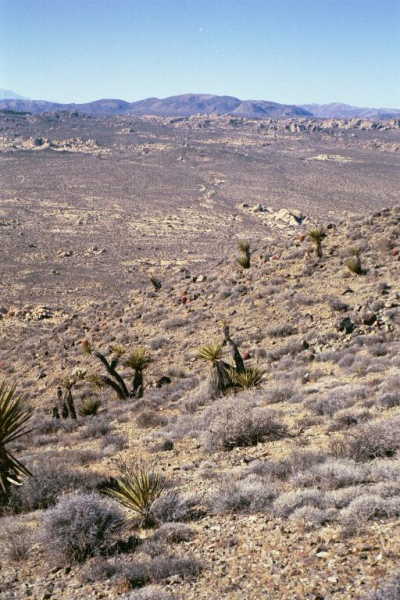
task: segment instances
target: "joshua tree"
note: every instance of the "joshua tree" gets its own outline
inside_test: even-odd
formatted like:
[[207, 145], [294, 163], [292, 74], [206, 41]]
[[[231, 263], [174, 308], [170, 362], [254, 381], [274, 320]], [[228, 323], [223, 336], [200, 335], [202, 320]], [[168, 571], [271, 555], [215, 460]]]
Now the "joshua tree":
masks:
[[142, 397], [144, 389], [143, 386], [143, 372], [145, 368], [149, 365], [152, 360], [149, 354], [142, 348], [138, 348], [130, 353], [125, 361], [125, 365], [129, 367], [134, 370], [134, 375], [132, 383], [132, 395], [138, 398]]
[[227, 344], [230, 346], [233, 360], [234, 360], [236, 370], [239, 374], [245, 371], [244, 361], [239, 351], [237, 344], [231, 339], [230, 334], [230, 329], [228, 324], [224, 323], [223, 328], [224, 338], [223, 345]]
[[4, 380], [0, 385], [0, 502], [7, 498], [11, 484], [21, 485], [21, 481], [24, 476], [31, 476], [31, 472], [11, 454], [6, 447], [10, 443], [29, 432], [24, 426], [31, 416], [31, 410], [23, 407], [21, 398], [16, 395], [16, 389], [14, 385], [8, 385]]
[[77, 415], [72, 391], [74, 386], [85, 377], [86, 371], [81, 369], [77, 369], [69, 376], [65, 377], [60, 380], [60, 384], [57, 389], [57, 402], [52, 411], [53, 417], [56, 418], [67, 418], [77, 419]]
[[144, 348], [137, 348], [128, 354], [123, 364], [134, 371], [132, 382], [130, 389], [116, 369], [120, 365], [122, 357], [126, 354], [126, 349], [122, 346], [113, 346], [111, 358], [108, 360], [104, 354], [94, 349], [86, 339], [82, 344], [84, 352], [97, 358], [102, 363], [108, 375], [99, 375], [95, 374], [88, 377], [92, 382], [100, 387], [107, 386], [111, 387], [121, 399], [134, 398], [139, 398], [143, 396], [144, 385], [143, 382], [143, 372], [152, 361], [151, 357]]
[[222, 359], [222, 344], [212, 344], [204, 346], [199, 349], [198, 356], [202, 359], [210, 363], [209, 388], [211, 395], [216, 396], [222, 395], [227, 388], [232, 384], [229, 375], [229, 369], [232, 367]]
[[62, 380], [61, 384], [64, 389], [64, 393], [61, 392], [62, 396], [62, 414], [63, 418], [71, 417], [72, 419], [76, 419], [77, 417], [74, 401], [72, 393], [72, 390], [77, 381], [76, 377], [70, 376], [72, 377], [67, 377]]
[[308, 233], [308, 235], [309, 239], [315, 244], [316, 254], [318, 258], [322, 258], [322, 243], [323, 239], [327, 236], [323, 228], [317, 228], [312, 230]]
[[[202, 347], [199, 351], [199, 357], [209, 362], [211, 367], [210, 371], [209, 384], [210, 393], [215, 396], [221, 395], [230, 387], [232, 387], [233, 383], [231, 375], [234, 373], [240, 374], [246, 372], [243, 359], [240, 353], [237, 345], [230, 336], [229, 325], [224, 323], [223, 328], [224, 338], [222, 343]], [[222, 359], [222, 349], [227, 343], [230, 347], [235, 366], [230, 365]]]

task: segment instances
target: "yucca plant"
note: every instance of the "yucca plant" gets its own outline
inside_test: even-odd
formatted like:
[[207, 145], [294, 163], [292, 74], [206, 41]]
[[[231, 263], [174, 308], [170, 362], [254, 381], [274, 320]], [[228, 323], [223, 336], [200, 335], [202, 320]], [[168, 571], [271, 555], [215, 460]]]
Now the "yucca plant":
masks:
[[198, 352], [198, 356], [202, 359], [214, 363], [222, 358], [222, 344], [212, 344], [210, 345], [206, 345], [200, 348]]
[[122, 505], [140, 517], [142, 525], [147, 528], [155, 523], [151, 513], [152, 504], [161, 494], [165, 488], [165, 484], [159, 475], [148, 470], [143, 466], [139, 466], [136, 470], [130, 471], [122, 479], [117, 479], [114, 487], [105, 488], [104, 493], [115, 499]]
[[322, 242], [324, 238], [325, 240], [326, 234], [326, 233], [323, 228], [317, 228], [312, 230], [308, 233], [308, 235], [309, 239], [315, 244], [316, 252], [317, 257], [320, 258], [322, 257]]
[[229, 325], [225, 322], [223, 322], [223, 328], [224, 338], [223, 345], [228, 345], [231, 350], [231, 354], [235, 364], [236, 371], [239, 373], [244, 372], [245, 368], [243, 359], [240, 353], [238, 346], [232, 339], [230, 335], [230, 329]]
[[79, 409], [79, 414], [82, 416], [93, 416], [97, 414], [99, 409], [101, 405], [101, 401], [97, 398], [89, 397], [90, 398], [85, 398], [81, 405]]
[[124, 364], [134, 370], [134, 375], [132, 383], [132, 395], [138, 398], [143, 396], [143, 372], [152, 361], [150, 354], [143, 348], [138, 348], [130, 353]]
[[354, 253], [354, 256], [351, 257], [347, 259], [345, 263], [349, 270], [353, 273], [359, 275], [363, 275], [364, 271], [362, 267], [361, 261], [359, 253]]
[[[94, 349], [86, 339], [82, 344], [83, 350], [86, 353], [94, 356], [102, 363], [106, 370], [107, 375], [101, 375], [91, 374], [87, 379], [98, 387], [110, 387], [117, 393], [118, 397], [122, 399], [142, 397], [144, 388], [143, 377], [143, 371], [149, 365], [152, 360], [150, 355], [145, 349], [141, 348], [136, 349], [127, 354], [127, 350], [124, 346], [118, 345], [111, 346], [111, 358], [108, 360], [104, 354]], [[123, 355], [127, 355], [123, 365], [130, 367], [134, 372], [131, 390], [129, 389], [123, 378], [116, 370], [120, 363]]]
[[58, 395], [61, 406], [61, 413], [63, 418], [71, 417], [72, 419], [76, 419], [77, 417], [73, 395], [72, 391], [78, 380], [83, 378], [84, 375], [74, 375], [73, 375], [62, 378], [60, 382], [60, 386], [58, 390]]
[[217, 396], [223, 394], [226, 389], [232, 384], [228, 373], [230, 366], [229, 364], [222, 360], [222, 344], [212, 344], [201, 347], [198, 352], [198, 356], [203, 360], [210, 362], [209, 385], [209, 390], [212, 396]]
[[238, 246], [239, 249], [241, 253], [241, 255], [236, 259], [238, 264], [244, 269], [246, 269], [250, 268], [251, 264], [251, 256], [250, 245], [248, 241], [239, 241]]
[[251, 265], [251, 261], [250, 256], [251, 255], [243, 254], [236, 259], [238, 264], [244, 269], [249, 269]]
[[30, 471], [7, 450], [6, 446], [29, 432], [24, 426], [31, 416], [31, 410], [24, 407], [23, 406], [21, 397], [17, 396], [15, 385], [3, 381], [0, 385], [0, 499], [7, 498], [11, 484], [20, 485], [24, 476], [31, 476]]
[[240, 240], [238, 243], [238, 247], [241, 253], [246, 254], [250, 254], [250, 243], [246, 240]]
[[264, 371], [256, 367], [250, 367], [239, 373], [234, 369], [229, 370], [229, 375], [234, 386], [238, 387], [244, 390], [249, 389], [255, 387], [260, 384], [264, 375]]

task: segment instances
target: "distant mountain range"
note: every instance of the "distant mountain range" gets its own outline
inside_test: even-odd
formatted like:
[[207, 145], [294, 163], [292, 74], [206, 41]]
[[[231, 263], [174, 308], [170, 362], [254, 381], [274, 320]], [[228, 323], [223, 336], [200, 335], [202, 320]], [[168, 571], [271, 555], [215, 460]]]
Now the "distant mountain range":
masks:
[[310, 112], [316, 117], [321, 118], [352, 118], [375, 119], [383, 119], [400, 118], [400, 109], [382, 108], [365, 108], [339, 103], [330, 103], [328, 104], [309, 104], [301, 105], [301, 107]]
[[76, 111], [94, 116], [122, 114], [131, 115], [152, 115], [176, 117], [186, 117], [198, 114], [211, 114], [228, 115], [251, 118], [288, 118], [292, 117], [319, 118], [352, 118], [381, 119], [400, 118], [400, 109], [372, 108], [362, 108], [339, 103], [323, 104], [288, 105], [264, 100], [241, 100], [234, 97], [203, 94], [187, 94], [169, 97], [164, 99], [150, 98], [130, 103], [120, 99], [103, 99], [81, 104], [71, 103], [67, 104], [27, 99], [9, 90], [0, 90], [0, 110], [8, 110], [38, 114], [46, 112], [67, 111]]
[[27, 99], [27, 98], [21, 95], [20, 95], [13, 91], [4, 89], [0, 89], [0, 100], [7, 99], [19, 99], [23, 100]]

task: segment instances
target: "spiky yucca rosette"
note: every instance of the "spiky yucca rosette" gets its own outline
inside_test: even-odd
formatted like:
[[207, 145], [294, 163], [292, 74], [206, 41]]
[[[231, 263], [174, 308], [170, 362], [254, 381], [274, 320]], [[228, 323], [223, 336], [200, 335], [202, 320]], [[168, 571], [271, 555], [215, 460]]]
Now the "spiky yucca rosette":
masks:
[[31, 416], [31, 411], [23, 407], [21, 398], [16, 395], [16, 389], [14, 385], [10, 385], [4, 380], [0, 385], [0, 496], [6, 496], [11, 485], [21, 485], [22, 477], [31, 475], [30, 471], [5, 447], [8, 445], [27, 433], [28, 433], [24, 426]]

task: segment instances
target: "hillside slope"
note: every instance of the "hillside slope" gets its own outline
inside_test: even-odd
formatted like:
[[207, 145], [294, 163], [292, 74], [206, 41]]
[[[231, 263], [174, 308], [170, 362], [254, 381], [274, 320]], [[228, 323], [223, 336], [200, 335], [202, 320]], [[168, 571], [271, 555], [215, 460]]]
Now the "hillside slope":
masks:
[[[320, 258], [306, 228], [288, 225], [251, 241], [250, 268], [239, 267], [237, 241], [232, 240], [231, 251], [194, 274], [178, 263], [150, 272], [160, 284], [149, 281], [123, 298], [117, 294], [104, 301], [51, 309], [39, 306], [4, 306], [0, 326], [2, 331], [1, 374], [17, 379], [34, 410], [34, 431], [13, 447], [35, 476], [14, 491], [0, 523], [8, 533], [0, 542], [6, 558], [0, 571], [0, 590], [6, 600], [26, 596], [43, 597], [51, 585], [51, 593], [64, 599], [106, 595], [113, 598], [138, 587], [156, 586], [147, 597], [136, 591], [128, 598], [259, 599], [374, 598], [371, 591], [397, 572], [400, 547], [399, 368], [400, 299], [398, 289], [400, 270], [400, 207], [325, 224]], [[167, 488], [153, 506], [155, 529], [145, 529], [136, 520], [127, 523], [122, 542], [98, 550], [103, 555], [85, 558], [81, 563], [67, 557], [65, 539], [57, 528], [48, 529], [52, 506], [62, 494], [77, 490], [80, 493], [104, 489], [105, 478], [118, 475], [117, 459], [140, 459], [166, 478]], [[223, 341], [223, 326], [228, 324], [247, 368], [261, 369], [263, 377], [256, 387], [242, 391], [231, 386], [222, 397], [213, 397], [208, 386], [209, 367], [198, 355], [198, 347]], [[82, 354], [82, 340], [118, 362], [118, 370], [130, 382], [121, 347], [145, 347], [153, 361], [144, 371], [144, 398], [119, 399], [110, 387], [92, 388], [104, 370], [96, 356]], [[78, 419], [53, 419], [57, 385], [65, 386], [65, 378], [86, 374], [71, 387], [78, 411], [91, 398], [101, 402], [97, 416], [82, 415]], [[19, 556], [23, 577], [15, 577], [16, 540], [24, 540], [30, 550]], [[235, 365], [227, 343], [221, 348], [224, 362]], [[52, 544], [65, 540], [58, 556], [51, 553]]]

